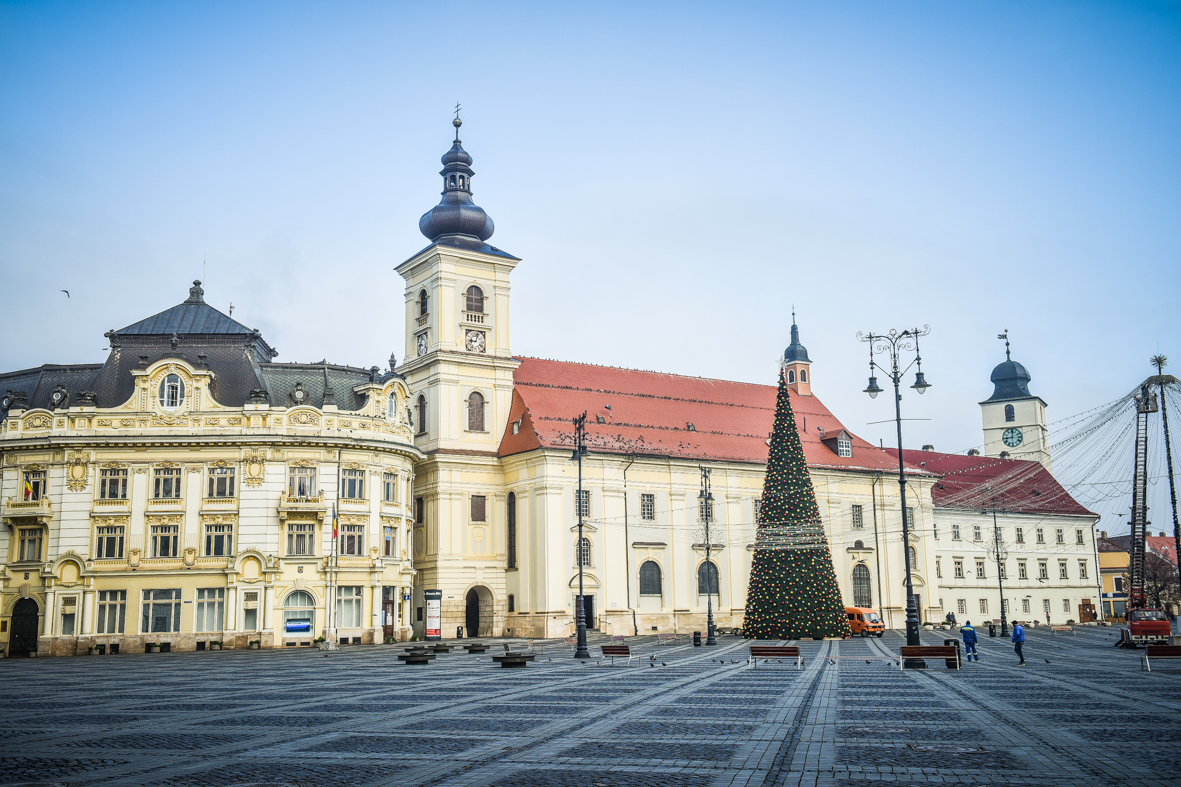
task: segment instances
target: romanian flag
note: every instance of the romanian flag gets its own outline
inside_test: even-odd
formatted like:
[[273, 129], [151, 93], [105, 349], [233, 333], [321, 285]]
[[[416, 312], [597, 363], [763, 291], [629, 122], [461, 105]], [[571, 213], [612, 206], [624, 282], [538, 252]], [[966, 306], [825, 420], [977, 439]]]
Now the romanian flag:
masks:
[[333, 510], [333, 521], [332, 519], [333, 537], [334, 539], [338, 538], [338, 521], [336, 505], [334, 503]]
[[30, 501], [32, 497], [33, 493], [33, 488], [31, 483], [27, 475], [24, 480], [24, 501]]

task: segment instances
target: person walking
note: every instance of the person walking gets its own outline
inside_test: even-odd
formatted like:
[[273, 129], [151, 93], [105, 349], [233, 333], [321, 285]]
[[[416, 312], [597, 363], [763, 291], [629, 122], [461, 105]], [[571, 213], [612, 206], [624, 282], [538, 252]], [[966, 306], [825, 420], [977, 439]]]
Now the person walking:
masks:
[[966, 660], [971, 662], [974, 655], [977, 663], [980, 659], [977, 649], [978, 638], [975, 630], [971, 625], [970, 621], [966, 621], [961, 629], [966, 655]]
[[1026, 661], [1023, 654], [1023, 646], [1025, 639], [1025, 632], [1020, 623], [1015, 623], [1013, 628], [1012, 637], [1012, 641], [1014, 645], [1014, 649], [1020, 660], [1018, 666], [1026, 666]]

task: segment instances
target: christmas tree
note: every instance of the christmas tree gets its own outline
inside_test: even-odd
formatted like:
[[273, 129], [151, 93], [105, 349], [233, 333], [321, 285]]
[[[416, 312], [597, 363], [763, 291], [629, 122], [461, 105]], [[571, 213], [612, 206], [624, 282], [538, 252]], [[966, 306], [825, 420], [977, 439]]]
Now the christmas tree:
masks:
[[749, 582], [743, 631], [744, 637], [765, 640], [778, 640], [850, 636], [850, 631], [814, 492], [806, 464], [789, 397], [789, 390], [781, 371], [775, 416], [761, 506], [756, 523], [755, 549]]

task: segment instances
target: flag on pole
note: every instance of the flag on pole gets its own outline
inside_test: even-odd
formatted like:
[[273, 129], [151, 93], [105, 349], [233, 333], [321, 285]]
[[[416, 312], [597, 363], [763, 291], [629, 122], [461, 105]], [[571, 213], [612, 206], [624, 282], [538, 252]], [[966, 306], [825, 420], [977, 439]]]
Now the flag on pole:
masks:
[[32, 485], [28, 476], [26, 475], [24, 479], [24, 501], [29, 501], [32, 497], [33, 493], [33, 489]]
[[334, 502], [333, 511], [332, 528], [334, 540], [338, 538], [338, 523], [337, 508]]

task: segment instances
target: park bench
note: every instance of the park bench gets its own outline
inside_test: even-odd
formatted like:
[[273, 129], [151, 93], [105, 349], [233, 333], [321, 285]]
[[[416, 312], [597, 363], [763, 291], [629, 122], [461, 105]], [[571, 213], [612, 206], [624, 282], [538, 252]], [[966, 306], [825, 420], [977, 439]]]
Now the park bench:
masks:
[[1145, 647], [1145, 652], [1141, 659], [1141, 667], [1142, 671], [1151, 671], [1150, 659], [1181, 659], [1181, 645], [1171, 645], [1147, 644]]
[[944, 645], [942, 646], [901, 646], [900, 651], [899, 667], [903, 669], [907, 660], [914, 660], [943, 659], [948, 669], [960, 670], [961, 666], [959, 648], [953, 645]]
[[798, 646], [757, 646], [749, 646], [748, 666], [752, 668], [756, 667], [759, 659], [763, 659], [766, 664], [771, 658], [780, 661], [786, 659], [790, 661], [794, 661], [797, 669], [803, 669], [804, 661]]
[[627, 658], [625, 666], [630, 666], [631, 661], [634, 659], [638, 662], [639, 656], [631, 653], [629, 645], [601, 645], [601, 657], [597, 664], [601, 664], [604, 658], [609, 659], [612, 666], [615, 658]]
[[487, 645], [483, 643], [471, 643], [461, 646], [470, 654], [477, 654], [484, 653], [487, 649]]
[[657, 645], [673, 645], [677, 644], [678, 636], [674, 633], [662, 633], [658, 635]]
[[398, 659], [409, 665], [418, 665], [427, 664], [438, 656], [423, 649], [424, 650], [412, 650], [397, 656]]
[[1062, 632], [1068, 632], [1074, 634], [1075, 632], [1073, 627], [1068, 625], [1051, 625], [1049, 628], [1051, 634]]

